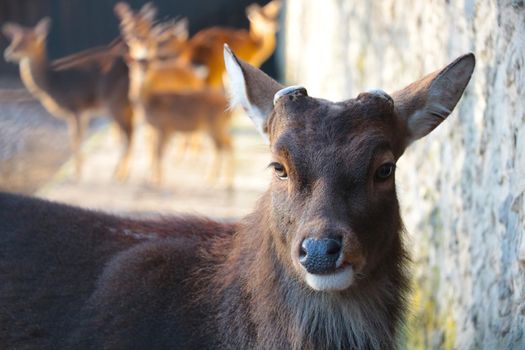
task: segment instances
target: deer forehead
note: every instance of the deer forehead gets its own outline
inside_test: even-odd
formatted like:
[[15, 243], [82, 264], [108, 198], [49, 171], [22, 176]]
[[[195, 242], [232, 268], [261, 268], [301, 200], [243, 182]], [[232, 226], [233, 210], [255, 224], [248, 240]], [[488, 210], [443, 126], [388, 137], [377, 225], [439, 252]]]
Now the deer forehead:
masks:
[[395, 125], [395, 112], [392, 99], [384, 92], [361, 93], [357, 98], [339, 102], [334, 102], [322, 99], [310, 97], [302, 93], [295, 93], [305, 89], [298, 87], [292, 87], [279, 91], [276, 95], [274, 100], [275, 104], [273, 112], [269, 121], [269, 129], [275, 141], [282, 132], [287, 131], [300, 136], [304, 143], [316, 143], [321, 140], [327, 143], [338, 142], [351, 136], [357, 134], [376, 133], [380, 130], [387, 130]]
[[397, 126], [393, 106], [390, 99], [374, 93], [362, 93], [358, 98], [336, 103], [330, 101], [304, 96], [294, 96], [279, 98], [269, 122], [269, 128], [271, 149], [277, 161], [283, 161], [294, 168], [299, 175], [310, 179], [331, 174], [336, 177], [363, 178], [375, 157], [383, 153], [398, 154]]

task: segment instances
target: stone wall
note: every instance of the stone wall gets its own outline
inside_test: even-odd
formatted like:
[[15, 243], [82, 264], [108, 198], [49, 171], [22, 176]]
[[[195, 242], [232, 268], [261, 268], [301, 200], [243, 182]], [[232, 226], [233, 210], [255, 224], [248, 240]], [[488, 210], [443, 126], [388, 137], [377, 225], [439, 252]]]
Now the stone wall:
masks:
[[378, 87], [391, 92], [404, 86], [421, 76], [445, 65], [459, 55], [471, 51], [477, 55], [477, 66], [467, 91], [453, 114], [432, 134], [412, 146], [398, 163], [398, 191], [414, 261], [414, 286], [413, 309], [405, 342], [407, 348], [436, 349], [525, 349], [525, 1], [491, 1], [457, 0], [440, 1], [394, 0], [361, 1], [353, 0], [287, 0], [283, 35], [286, 78], [289, 83], [299, 83], [307, 87], [310, 95], [334, 99], [355, 97], [358, 92]]

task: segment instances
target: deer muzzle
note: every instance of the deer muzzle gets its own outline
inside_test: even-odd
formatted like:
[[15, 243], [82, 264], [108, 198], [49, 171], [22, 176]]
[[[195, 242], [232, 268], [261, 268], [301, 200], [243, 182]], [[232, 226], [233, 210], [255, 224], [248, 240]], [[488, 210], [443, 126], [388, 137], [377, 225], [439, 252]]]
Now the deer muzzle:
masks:
[[342, 239], [339, 237], [331, 238], [320, 238], [322, 239], [306, 238], [301, 242], [299, 252], [299, 263], [305, 271], [304, 279], [307, 285], [313, 289], [319, 291], [341, 291], [347, 289], [352, 283], [354, 279], [354, 267], [350, 264], [343, 263], [344, 257]]

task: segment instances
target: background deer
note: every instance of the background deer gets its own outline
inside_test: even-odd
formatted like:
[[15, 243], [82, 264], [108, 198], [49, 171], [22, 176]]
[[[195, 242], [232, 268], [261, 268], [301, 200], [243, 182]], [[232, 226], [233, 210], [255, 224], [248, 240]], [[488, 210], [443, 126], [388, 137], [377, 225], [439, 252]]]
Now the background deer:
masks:
[[[268, 59], [274, 51], [276, 46], [276, 40], [275, 36], [278, 29], [278, 17], [281, 4], [279, 0], [273, 0], [263, 7], [253, 3], [245, 10], [250, 22], [250, 30], [217, 27], [213, 27], [201, 30], [188, 40], [186, 20], [177, 20], [171, 31], [165, 31], [161, 37], [155, 37], [151, 35], [151, 31], [154, 26], [156, 8], [150, 3], [145, 4], [137, 13], [133, 12], [127, 3], [121, 2], [115, 6], [115, 12], [121, 22], [121, 29], [123, 33], [131, 33], [142, 41], [141, 47], [146, 43], [156, 47], [156, 57], [160, 63], [164, 61], [164, 69], [169, 70], [169, 61], [176, 56], [181, 64], [204, 66], [208, 73], [206, 80], [208, 86], [216, 88], [222, 88], [222, 80], [225, 70], [223, 59], [223, 46], [226, 42], [240, 57], [254, 66], [258, 67]], [[166, 74], [171, 74], [168, 72], [158, 74], [156, 85], [164, 85], [163, 80], [170, 81]], [[136, 50], [131, 42], [130, 50]], [[152, 67], [152, 71], [156, 69], [156, 62]], [[162, 68], [162, 64], [158, 65]]]
[[250, 24], [250, 30], [215, 27], [204, 29], [195, 34], [181, 49], [179, 56], [182, 62], [205, 66], [208, 70], [207, 85], [218, 89], [222, 87], [225, 70], [223, 58], [223, 44], [228, 44], [238, 55], [242, 59], [257, 67], [266, 61], [274, 51], [276, 46], [276, 40], [275, 36], [278, 29], [278, 17], [281, 4], [279, 0], [273, 0], [262, 8], [256, 4], [250, 5], [246, 11]]
[[[245, 60], [258, 67], [272, 55], [276, 45], [277, 22], [281, 3], [275, 0], [262, 7], [256, 4], [250, 5], [246, 10], [250, 23], [250, 30], [215, 27], [202, 30], [189, 40], [187, 40], [187, 21], [181, 20], [161, 25], [162, 30], [158, 30], [160, 26], [154, 24], [156, 9], [151, 3], [145, 4], [136, 14], [127, 3], [121, 2], [115, 6], [115, 12], [120, 20], [121, 33], [126, 40], [131, 55], [135, 60], [145, 58], [149, 59], [149, 67], [146, 71], [149, 90], [162, 92], [201, 89], [203, 82], [200, 78], [205, 78], [205, 85], [222, 91], [225, 70], [223, 59], [223, 46], [226, 42]], [[201, 142], [196, 132], [190, 135], [186, 133], [184, 143], [179, 148], [177, 159], [181, 158], [190, 141], [193, 149], [200, 148]], [[220, 172], [220, 157], [216, 156], [209, 177], [210, 179]], [[201, 70], [184, 74], [185, 70], [180, 66], [199, 66], [205, 69], [206, 75], [201, 74]], [[130, 95], [134, 100], [137, 79], [132, 79]], [[145, 109], [139, 108], [137, 113], [142, 113]], [[228, 185], [234, 180], [227, 180]]]
[[133, 131], [132, 118], [132, 109], [127, 96], [128, 86], [128, 69], [122, 57], [116, 52], [120, 50], [118, 42], [114, 42], [110, 47], [93, 50], [62, 59], [54, 64], [48, 60], [46, 48], [46, 38], [49, 32], [50, 22], [49, 18], [44, 18], [33, 28], [25, 28], [13, 23], [3, 25], [3, 33], [11, 40], [11, 44], [4, 52], [6, 60], [19, 63], [22, 81], [26, 87], [43, 105], [52, 115], [63, 118], [68, 122], [72, 149], [74, 153], [76, 176], [80, 177], [82, 165], [81, 143], [90, 114], [104, 110], [114, 119], [125, 137], [124, 150], [116, 169], [115, 175], [121, 179], [127, 177], [131, 140]]
[[233, 166], [232, 141], [229, 133], [231, 114], [228, 108], [228, 102], [221, 90], [204, 89], [204, 82], [192, 66], [179, 63], [170, 66], [173, 74], [176, 79], [177, 88], [170, 92], [161, 93], [155, 90], [156, 72], [151, 74], [155, 69], [156, 55], [158, 47], [155, 38], [163, 37], [163, 31], [170, 30], [170, 26], [157, 25], [150, 30], [148, 37], [139, 35], [134, 31], [123, 29], [123, 35], [130, 49], [129, 53], [130, 85], [129, 95], [137, 115], [142, 115], [155, 132], [155, 139], [152, 156], [152, 178], [155, 184], [162, 183], [162, 160], [165, 148], [170, 136], [176, 133], [185, 133], [204, 132], [209, 135], [215, 146], [215, 157], [208, 178], [213, 179], [219, 175], [223, 166], [223, 156], [226, 157], [226, 183], [229, 188], [233, 180]]
[[120, 21], [120, 28], [130, 55], [136, 59], [149, 59], [148, 79], [152, 90], [159, 92], [164, 92], [186, 90], [200, 90], [204, 85], [207, 72], [185, 70], [181, 70], [182, 64], [176, 61], [181, 46], [188, 38], [188, 20], [182, 19], [160, 25], [155, 25], [156, 8], [150, 3], [145, 4], [136, 14], [127, 3], [119, 2], [114, 9], [116, 14]]
[[135, 221], [8, 194], [0, 195], [0, 299], [1, 343], [8, 348], [48, 347], [52, 348], [265, 349], [394, 349], [403, 322], [408, 284], [407, 257], [402, 238], [402, 226], [395, 186], [395, 163], [411, 143], [429, 133], [449, 115], [459, 100], [473, 72], [475, 62], [473, 54], [460, 57], [443, 69], [433, 73], [390, 95], [380, 91], [359, 94], [357, 98], [336, 102], [310, 97], [304, 88], [282, 86], [257, 69], [241, 61], [226, 49], [225, 59], [235, 96], [270, 143], [274, 178], [252, 214], [236, 223], [226, 224], [200, 218], [182, 217], [153, 221]]

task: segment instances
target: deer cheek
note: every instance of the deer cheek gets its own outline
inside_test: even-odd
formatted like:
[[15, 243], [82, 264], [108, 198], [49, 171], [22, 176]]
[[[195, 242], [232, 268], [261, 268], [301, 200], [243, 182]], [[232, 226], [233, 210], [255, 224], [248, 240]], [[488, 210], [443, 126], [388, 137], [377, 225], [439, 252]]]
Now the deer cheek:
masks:
[[367, 215], [356, 221], [356, 232], [363, 233], [358, 238], [363, 245], [367, 254], [367, 268], [372, 269], [381, 261], [385, 253], [391, 249], [392, 240], [396, 237], [390, 233], [401, 231], [401, 219], [399, 215], [399, 207], [395, 193], [392, 195], [378, 195], [371, 200], [371, 204], [367, 211]]
[[293, 229], [294, 223], [293, 216], [293, 212], [290, 206], [287, 202], [287, 196], [281, 193], [272, 195], [272, 206], [271, 210], [272, 224], [273, 230], [277, 234], [279, 239], [282, 243], [286, 243], [289, 239], [291, 235], [290, 233]]

